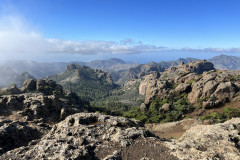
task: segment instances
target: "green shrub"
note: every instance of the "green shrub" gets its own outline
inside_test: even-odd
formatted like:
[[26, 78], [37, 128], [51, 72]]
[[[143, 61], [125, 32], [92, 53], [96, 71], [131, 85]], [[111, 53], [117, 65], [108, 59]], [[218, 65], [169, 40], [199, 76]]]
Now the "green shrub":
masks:
[[202, 120], [212, 120], [214, 122], [218, 121], [223, 119], [223, 115], [217, 112], [213, 112], [208, 115], [201, 117]]
[[240, 109], [233, 109], [226, 107], [224, 110], [224, 115], [227, 120], [228, 120], [235, 117], [240, 117]]

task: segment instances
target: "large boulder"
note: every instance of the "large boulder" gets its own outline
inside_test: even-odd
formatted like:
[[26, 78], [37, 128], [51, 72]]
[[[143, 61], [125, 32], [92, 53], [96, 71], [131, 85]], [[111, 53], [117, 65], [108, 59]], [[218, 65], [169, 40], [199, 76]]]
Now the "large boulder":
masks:
[[202, 107], [206, 109], [214, 108], [220, 105], [222, 103], [218, 100], [213, 100], [210, 98], [209, 100], [205, 101], [202, 102]]
[[169, 111], [170, 109], [170, 104], [168, 103], [164, 103], [166, 104], [163, 104], [161, 108], [165, 111]]
[[236, 93], [238, 90], [236, 86], [231, 82], [223, 82], [221, 83], [220, 83], [214, 93], [214, 96], [223, 103], [224, 103], [232, 98], [233, 98], [233, 97]]
[[213, 94], [217, 87], [219, 83], [213, 80], [208, 81], [203, 87], [202, 96], [203, 97], [209, 97]]

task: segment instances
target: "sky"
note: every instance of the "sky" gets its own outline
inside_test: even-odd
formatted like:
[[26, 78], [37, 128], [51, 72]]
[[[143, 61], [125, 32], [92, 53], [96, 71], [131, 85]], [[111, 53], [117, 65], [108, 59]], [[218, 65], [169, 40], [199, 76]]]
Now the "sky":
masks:
[[0, 52], [1, 60], [18, 59], [23, 60], [23, 59], [39, 61], [88, 61], [96, 59], [106, 59], [115, 57], [130, 61], [144, 62], [151, 61], [172, 60], [185, 57], [206, 58], [222, 54], [240, 56], [240, 12], [239, 8], [240, 4], [240, 0], [0, 0]]

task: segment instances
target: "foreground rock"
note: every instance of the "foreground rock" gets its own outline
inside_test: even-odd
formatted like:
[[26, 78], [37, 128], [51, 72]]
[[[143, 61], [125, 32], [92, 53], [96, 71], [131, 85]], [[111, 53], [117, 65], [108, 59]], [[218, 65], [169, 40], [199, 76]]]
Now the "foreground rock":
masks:
[[172, 154], [176, 156], [180, 159], [190, 160], [195, 159], [193, 160], [202, 159], [213, 159], [236, 160], [240, 159], [239, 144], [240, 135], [239, 137], [240, 125], [240, 118], [236, 118], [225, 122], [224, 124], [206, 125], [199, 125], [195, 126], [188, 130], [186, 132], [181, 138], [172, 142], [166, 142], [166, 145], [172, 150]]
[[3, 119], [1, 119], [0, 122], [0, 154], [4, 153], [9, 150], [22, 146], [26, 145], [31, 141], [35, 139], [40, 138], [41, 134], [36, 128], [28, 126], [28, 124], [24, 122], [15, 121], [15, 122], [9, 120]]
[[[50, 80], [27, 80], [24, 84], [21, 92], [16, 86], [9, 87], [8, 94], [13, 92], [16, 94], [8, 95], [4, 95], [0, 96], [0, 155], [8, 151], [18, 147], [25, 146], [33, 140], [41, 138], [41, 136], [49, 132], [53, 125], [65, 119], [69, 115], [81, 112], [86, 111], [89, 104], [85, 101], [79, 98], [74, 94], [70, 92], [64, 92], [61, 87], [54, 82]], [[20, 91], [15, 93], [15, 90]], [[39, 90], [37, 88], [43, 88]]]
[[[116, 117], [103, 115], [96, 113], [79, 113], [68, 117], [63, 121], [52, 128], [50, 132], [46, 135], [37, 143], [32, 142], [29, 146], [16, 149], [8, 152], [2, 155], [0, 159], [46, 159], [44, 158], [53, 159], [120, 159], [126, 157], [126, 155], [120, 155], [123, 153], [127, 152], [124, 148], [133, 146], [135, 144], [135, 140], [139, 139], [143, 139], [143, 141], [147, 141], [147, 137], [154, 136], [147, 130], [146, 130], [141, 122], [120, 117]], [[163, 157], [168, 157], [168, 159], [177, 159], [170, 155], [169, 151], [160, 141], [155, 138], [156, 142], [152, 141], [144, 142], [147, 143], [152, 143], [152, 147], [158, 141], [159, 149], [155, 147], [155, 150], [161, 150]], [[159, 152], [154, 152], [151, 157], [155, 155], [159, 154]], [[147, 155], [144, 156], [147, 158]]]

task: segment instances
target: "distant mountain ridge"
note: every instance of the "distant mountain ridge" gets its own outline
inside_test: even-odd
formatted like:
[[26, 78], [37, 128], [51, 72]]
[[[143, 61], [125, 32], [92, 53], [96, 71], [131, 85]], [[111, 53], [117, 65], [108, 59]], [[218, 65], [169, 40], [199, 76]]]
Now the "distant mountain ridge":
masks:
[[220, 56], [216, 56], [212, 58], [208, 59], [208, 61], [213, 63], [215, 67], [216, 68], [220, 69], [235, 70], [240, 70], [240, 57], [234, 56], [222, 55], [218, 55]]
[[137, 63], [130, 62], [126, 62], [120, 59], [114, 58], [112, 58], [108, 60], [96, 60], [88, 62], [82, 62], [78, 61], [70, 62], [47, 62], [43, 63], [32, 61], [10, 61], [0, 64], [0, 68], [1, 66], [5, 67], [9, 67], [13, 70], [18, 73], [27, 72], [37, 78], [44, 78], [48, 76], [63, 72], [64, 72], [67, 66], [67, 65], [75, 63], [81, 66], [88, 66], [94, 69], [100, 69], [106, 71], [110, 71], [127, 70], [138, 65]]

